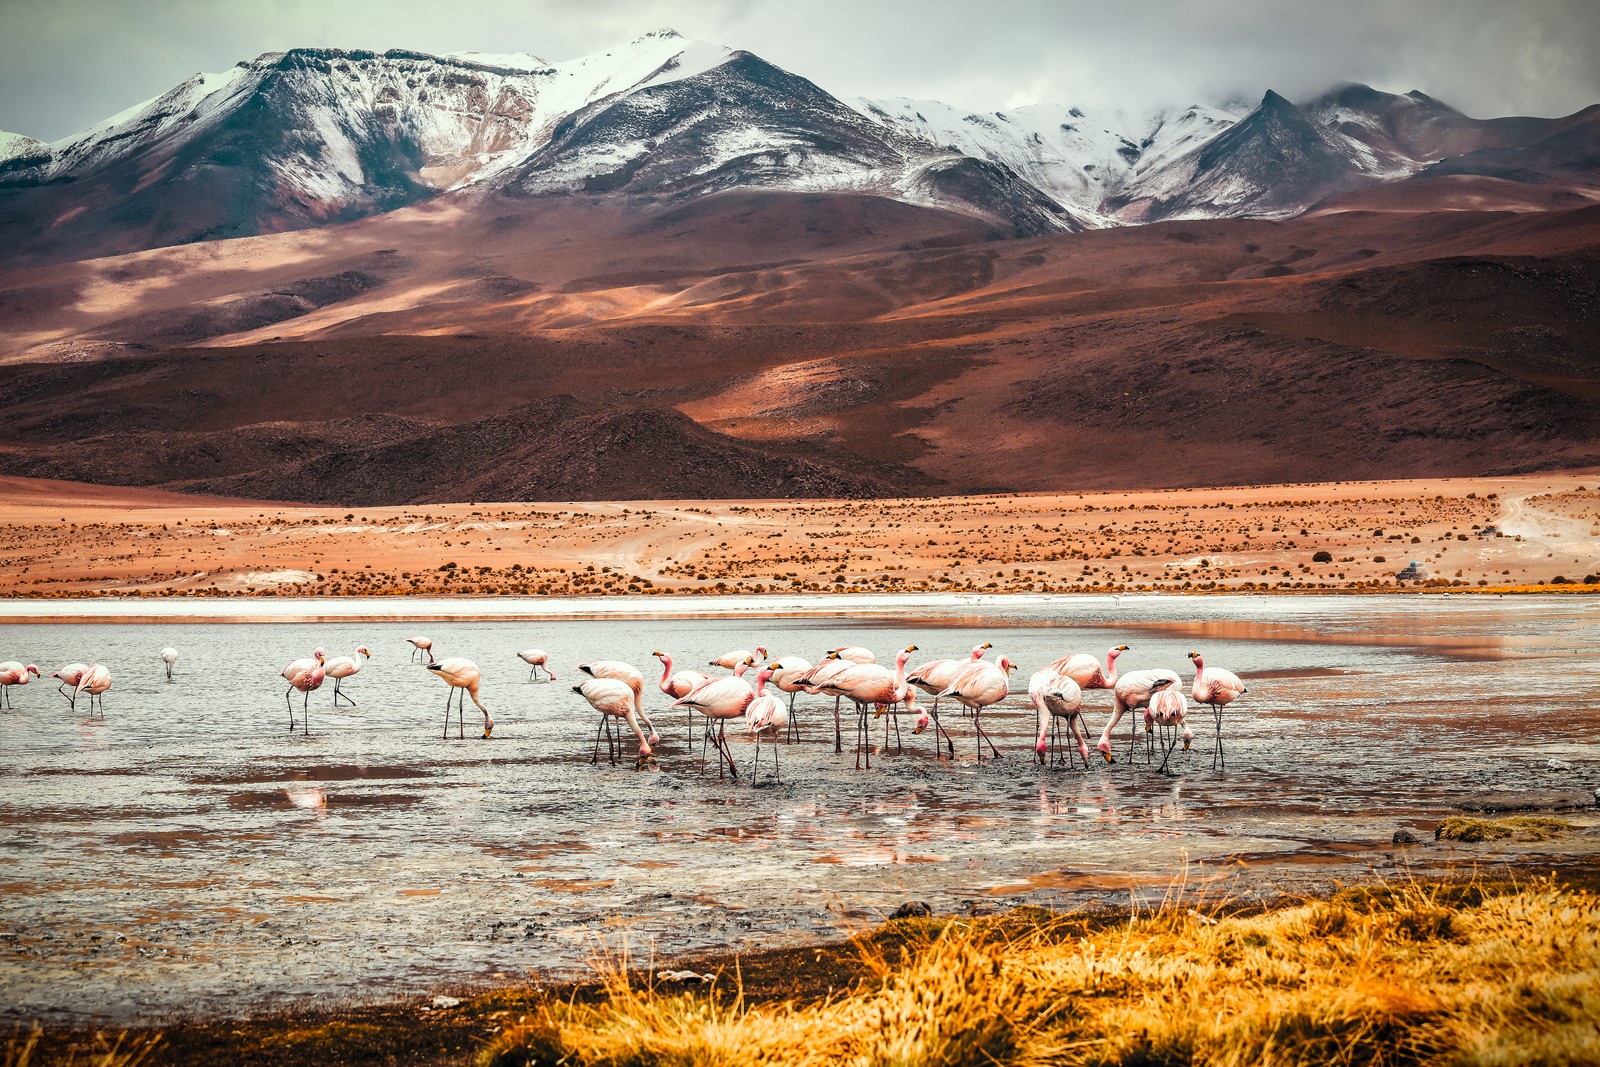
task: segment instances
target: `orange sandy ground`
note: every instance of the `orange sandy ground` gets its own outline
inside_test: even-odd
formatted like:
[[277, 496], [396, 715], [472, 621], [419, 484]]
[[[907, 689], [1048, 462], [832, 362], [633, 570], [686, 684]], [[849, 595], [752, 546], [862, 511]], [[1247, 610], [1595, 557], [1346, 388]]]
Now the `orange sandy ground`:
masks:
[[[347, 509], [222, 500], [162, 492], [0, 477], [0, 596], [165, 595], [585, 594], [845, 591], [1385, 590], [1433, 588], [1600, 590], [1600, 470], [1522, 476], [1105, 493], [1002, 495], [869, 501], [664, 501], [562, 504], [461, 504]], [[1422, 582], [1398, 583], [1395, 573], [1414, 559], [1426, 570]]]

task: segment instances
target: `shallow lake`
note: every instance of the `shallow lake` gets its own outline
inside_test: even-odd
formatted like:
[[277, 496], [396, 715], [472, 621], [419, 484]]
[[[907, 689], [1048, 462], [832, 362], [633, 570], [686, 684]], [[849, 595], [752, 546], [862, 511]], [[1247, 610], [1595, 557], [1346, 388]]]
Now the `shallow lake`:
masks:
[[[10, 691], [15, 710], [0, 711], [0, 985], [9, 1016], [125, 1020], [366, 999], [582, 973], [593, 958], [627, 952], [637, 962], [706, 949], [753, 949], [837, 936], [872, 924], [908, 899], [973, 912], [1027, 901], [1057, 907], [1154, 905], [1179, 885], [1213, 899], [1251, 899], [1452, 866], [1586, 862], [1597, 844], [1593, 810], [1570, 814], [1579, 829], [1565, 840], [1536, 846], [1438, 846], [1430, 827], [1468, 801], [1589, 797], [1600, 782], [1600, 604], [1574, 598], [1358, 597], [872, 598], [766, 601], [663, 600], [555, 605], [531, 601], [8, 602], [0, 620], [0, 658], [38, 663], [46, 678]], [[685, 716], [647, 687], [662, 738], [657, 769], [591, 762], [596, 715], [570, 687], [577, 661], [620, 657], [652, 675], [656, 647], [693, 667], [728, 649], [759, 645], [814, 660], [834, 644], [866, 644], [885, 662], [912, 641], [923, 658], [958, 657], [984, 639], [1019, 663], [1011, 698], [984, 718], [1005, 759], [975, 762], [971, 724], [948, 704], [940, 711], [958, 746], [955, 761], [937, 760], [932, 733], [884, 743], [878, 722], [870, 771], [855, 772], [848, 715], [845, 754], [834, 754], [831, 699], [799, 698], [800, 743], [781, 746], [781, 783], [724, 780], [686, 744]], [[1190, 679], [1189, 649], [1245, 677], [1251, 692], [1225, 713], [1226, 771], [1213, 771], [1209, 711], [1191, 714], [1197, 743], [1164, 774], [1141, 762], [1072, 770], [1032, 763], [1033, 713], [1024, 700], [1028, 673], [1056, 657], [1128, 643], [1120, 669], [1166, 666]], [[375, 655], [344, 688], [360, 705], [333, 709], [331, 681], [311, 697], [311, 736], [289, 731], [280, 668], [318, 646], [345, 656], [360, 643]], [[440, 739], [446, 686], [409, 658], [411, 633], [429, 634], [436, 654], [477, 660], [497, 726], [489, 742], [469, 701], [466, 740]], [[116, 672], [103, 717], [69, 709], [47, 676], [71, 660], [104, 662]], [[532, 645], [549, 651], [558, 681], [533, 683], [515, 651]], [[1110, 693], [1086, 695], [1091, 730], [1106, 722]], [[755, 749], [739, 728], [728, 731], [743, 774]], [[1398, 851], [1389, 842], [1396, 828], [1412, 828], [1425, 843]], [[157, 652], [170, 643], [181, 653], [170, 685]]]

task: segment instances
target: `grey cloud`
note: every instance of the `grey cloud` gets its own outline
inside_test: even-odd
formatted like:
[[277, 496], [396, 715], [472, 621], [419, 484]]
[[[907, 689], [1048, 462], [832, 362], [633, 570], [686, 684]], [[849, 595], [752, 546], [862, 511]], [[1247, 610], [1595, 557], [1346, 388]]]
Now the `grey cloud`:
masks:
[[932, 97], [977, 110], [996, 110], [1015, 98], [1141, 109], [1225, 98], [1257, 99], [1268, 87], [1299, 100], [1348, 79], [1391, 91], [1422, 90], [1475, 115], [1568, 113], [1600, 100], [1600, 5], [1589, 0], [1346, 0], [1342, 4], [1249, 0], [1224, 3], [1172, 0], [1072, 3], [1048, 0], [753, 0], [529, 0], [511, 5], [486, 0], [404, 3], [373, 0], [159, 0], [135, 4], [97, 0], [9, 0], [0, 10], [0, 129], [57, 139], [170, 87], [197, 70], [219, 70], [259, 53], [301, 45], [380, 49], [530, 51], [554, 60], [592, 52], [659, 26], [757, 53], [841, 95]]

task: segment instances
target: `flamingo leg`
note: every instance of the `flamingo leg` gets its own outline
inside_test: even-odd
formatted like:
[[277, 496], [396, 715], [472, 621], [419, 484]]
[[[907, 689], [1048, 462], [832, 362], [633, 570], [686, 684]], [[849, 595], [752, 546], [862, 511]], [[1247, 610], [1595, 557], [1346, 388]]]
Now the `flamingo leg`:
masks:
[[903, 746], [899, 722], [898, 706], [891, 705], [889, 711], [893, 719], [896, 748], [896, 753], [899, 754], [903, 752]]
[[600, 720], [597, 724], [594, 740], [591, 760], [591, 764], [596, 764], [598, 761], [598, 751], [601, 733], [605, 727], [605, 716], [602, 712]]
[[[943, 727], [938, 714], [938, 699], [936, 695], [931, 715], [935, 728], [935, 747], [939, 759], [954, 759], [955, 753], [955, 747], [953, 741]], [[946, 748], [944, 753], [939, 752], [939, 739], [942, 735]]]
[[[289, 729], [292, 732], [296, 724], [293, 715], [290, 695], [293, 691], [294, 687], [290, 686], [285, 692], [286, 707], [289, 715]], [[72, 703], [73, 708], [75, 711], [75, 699]]]
[[753, 760], [751, 774], [751, 779], [752, 789], [758, 782], [760, 755], [761, 734], [757, 731], [756, 736], [755, 756]]
[[442, 738], [448, 740], [448, 726], [449, 712], [451, 709], [451, 704], [454, 694], [454, 690], [450, 688], [447, 692], [447, 701], [443, 727]]
[[1223, 751], [1221, 734], [1222, 718], [1222, 705], [1215, 703], [1210, 704], [1214, 719], [1216, 742], [1213, 757], [1213, 769], [1216, 770], [1220, 761], [1222, 771], [1226, 769], [1225, 755]]
[[973, 711], [975, 730], [980, 743], [978, 750], [980, 763], [983, 759], [982, 754], [982, 745], [987, 744], [992, 754], [991, 758], [996, 759], [1003, 757], [981, 726], [981, 708], [974, 707]]
[[169, 683], [173, 681], [173, 670], [171, 664], [166, 664], [166, 678]]
[[[1163, 761], [1159, 769], [1163, 774], [1167, 771], [1169, 759], [1174, 747], [1176, 746], [1179, 736], [1179, 729], [1175, 726], [1170, 727], [1171, 740], [1167, 742], [1165, 749]], [[1168, 727], [1163, 726], [1162, 730], [1164, 736], [1168, 731]]]
[[309, 696], [310, 690], [306, 690], [303, 699], [303, 705], [302, 724], [304, 735], [309, 737]]
[[842, 728], [840, 714], [840, 703], [841, 697], [836, 696], [835, 715], [836, 734], [835, 747], [836, 754], [842, 753]]
[[716, 740], [720, 755], [719, 770], [719, 780], [722, 776], [722, 771], [724, 763], [729, 776], [737, 783], [737, 767], [725, 736], [726, 720], [718, 720]]
[[787, 731], [787, 740], [791, 742], [797, 742], [800, 736], [794, 710], [796, 693], [791, 692], [789, 696]]

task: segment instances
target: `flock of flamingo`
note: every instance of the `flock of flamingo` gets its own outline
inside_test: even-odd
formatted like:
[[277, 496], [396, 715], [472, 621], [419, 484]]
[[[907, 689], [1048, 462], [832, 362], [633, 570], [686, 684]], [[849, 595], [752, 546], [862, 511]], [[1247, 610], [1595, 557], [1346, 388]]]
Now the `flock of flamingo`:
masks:
[[[977, 760], [1002, 755], [982, 727], [983, 712], [1008, 697], [1015, 665], [1004, 655], [993, 661], [983, 658], [992, 645], [985, 641], [961, 659], [935, 659], [907, 669], [915, 644], [898, 651], [891, 671], [870, 650], [856, 645], [831, 648], [816, 665], [794, 654], [770, 657], [766, 646], [728, 651], [707, 664], [733, 672], [725, 675], [675, 668], [671, 654], [654, 651], [662, 672], [656, 687], [689, 714], [689, 744], [693, 745], [693, 713], [703, 715], [702, 754], [707, 744], [717, 750], [719, 775], [740, 776], [725, 734], [728, 723], [742, 719], [757, 745], [750, 777], [759, 773], [762, 738], [799, 740], [795, 700], [801, 693], [834, 697], [834, 751], [843, 752], [842, 702], [849, 699], [855, 711], [856, 769], [871, 765], [871, 717], [883, 720], [885, 749], [891, 725], [898, 741], [901, 714], [913, 717], [916, 736], [932, 725], [937, 758], [954, 758], [956, 745], [938, 716], [940, 701], [953, 700], [971, 717]], [[1143, 710], [1146, 758], [1161, 747], [1163, 772], [1179, 740], [1187, 751], [1194, 737], [1186, 721], [1190, 699], [1211, 709], [1216, 737], [1212, 768], [1225, 765], [1221, 734], [1223, 708], [1248, 691], [1234, 672], [1206, 665], [1199, 651], [1188, 653], [1196, 672], [1187, 698], [1178, 673], [1157, 667], [1118, 674], [1115, 660], [1129, 648], [1122, 644], [1108, 650], [1104, 661], [1082, 653], [1059, 658], [1031, 675], [1026, 695], [1036, 714], [1035, 759], [1041, 763], [1091, 764], [1084, 710], [1084, 690], [1110, 689], [1113, 708], [1095, 747], [1107, 763], [1114, 763], [1112, 731], [1127, 712]], [[627, 723], [638, 740], [637, 767], [653, 762], [660, 736], [644, 706], [645, 675], [635, 666], [620, 660], [596, 660], [577, 665], [585, 680], [571, 687], [600, 714], [591, 761], [598, 761], [601, 736], [605, 736], [611, 761], [618, 759], [614, 723]], [[309, 733], [309, 696], [332, 677], [334, 706], [357, 703], [340, 686], [359, 671], [371, 652], [362, 644], [348, 657], [329, 658], [321, 647], [283, 668], [290, 727]], [[481, 668], [466, 658], [435, 659], [430, 638], [409, 637], [413, 657], [448, 685], [443, 734], [446, 739], [453, 704], [460, 738], [464, 738], [464, 703], [469, 696], [484, 718], [482, 738], [490, 739], [495, 723], [479, 694]], [[79, 695], [89, 695], [91, 713], [113, 681], [104, 665], [72, 663], [51, 675], [74, 708]], [[42, 676], [37, 665], [0, 662], [0, 704], [10, 705], [9, 688]], [[516, 655], [530, 667], [529, 681], [556, 679], [546, 651], [527, 648]], [[159, 653], [172, 682], [177, 651], [169, 647]], [[1129, 761], [1139, 753], [1136, 719], [1130, 727]], [[302, 713], [297, 724], [291, 699], [302, 693]], [[934, 698], [931, 707], [919, 706], [917, 693]], [[776, 743], [771, 748], [775, 775], [780, 775]], [[788, 695], [787, 702], [768, 690], [768, 686]], [[743, 676], [754, 669], [754, 686]]]

